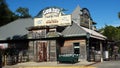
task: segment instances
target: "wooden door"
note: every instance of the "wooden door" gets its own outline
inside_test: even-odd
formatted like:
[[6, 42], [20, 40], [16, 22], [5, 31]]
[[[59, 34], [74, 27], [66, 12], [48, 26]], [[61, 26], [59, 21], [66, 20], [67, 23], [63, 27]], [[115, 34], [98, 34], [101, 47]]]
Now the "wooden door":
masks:
[[45, 42], [39, 42], [40, 45], [38, 45], [38, 57], [39, 59], [37, 60], [42, 62], [43, 61], [47, 61], [47, 43]]

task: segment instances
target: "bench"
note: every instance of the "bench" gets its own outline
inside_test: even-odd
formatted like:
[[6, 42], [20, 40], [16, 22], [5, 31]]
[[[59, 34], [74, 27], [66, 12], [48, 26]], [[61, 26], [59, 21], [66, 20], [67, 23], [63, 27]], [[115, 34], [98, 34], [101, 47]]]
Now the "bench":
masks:
[[74, 63], [78, 62], [79, 55], [75, 54], [62, 54], [64, 55], [59, 55], [58, 60], [60, 62], [69, 62]]

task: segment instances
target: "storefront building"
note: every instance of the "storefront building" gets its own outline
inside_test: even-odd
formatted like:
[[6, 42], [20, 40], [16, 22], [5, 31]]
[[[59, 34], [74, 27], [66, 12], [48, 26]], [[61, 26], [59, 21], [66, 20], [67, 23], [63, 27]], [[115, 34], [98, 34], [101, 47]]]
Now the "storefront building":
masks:
[[97, 23], [93, 22], [93, 21], [91, 17], [88, 9], [87, 8], [83, 8], [81, 9], [78, 5], [75, 10], [74, 10], [72, 14], [68, 15], [64, 14], [64, 13], [62, 8], [54, 7], [48, 7], [40, 11], [38, 15], [34, 18], [34, 26], [29, 27], [26, 29], [30, 32], [28, 33], [29, 45], [29, 50], [28, 48], [29, 57], [30, 61], [36, 61], [40, 62], [49, 61], [57, 61], [60, 55], [64, 55], [77, 54], [79, 55], [79, 60], [82, 61], [103, 61], [104, 57], [103, 54], [106, 49], [107, 45], [106, 44], [106, 40], [107, 38], [99, 33], [95, 31], [95, 27], [93, 26]]
[[80, 8], [78, 5], [71, 14], [65, 14], [63, 8], [55, 7], [48, 7], [40, 11], [36, 17], [35, 18], [31, 18], [19, 19], [12, 22], [4, 26], [0, 27], [0, 44], [7, 44], [7, 48], [3, 50], [3, 51], [7, 50], [5, 54], [2, 56], [4, 56], [3, 61], [7, 62], [9, 60], [4, 60], [8, 58], [9, 58], [16, 63], [21, 62], [31, 61], [40, 62], [54, 61], [58, 61], [60, 55], [72, 55], [76, 54], [79, 55], [79, 61], [103, 61], [103, 59], [106, 59], [104, 55], [104, 53], [107, 49], [107, 44], [106, 40], [107, 38], [96, 31], [95, 24], [96, 24], [92, 19], [89, 10], [86, 8]]

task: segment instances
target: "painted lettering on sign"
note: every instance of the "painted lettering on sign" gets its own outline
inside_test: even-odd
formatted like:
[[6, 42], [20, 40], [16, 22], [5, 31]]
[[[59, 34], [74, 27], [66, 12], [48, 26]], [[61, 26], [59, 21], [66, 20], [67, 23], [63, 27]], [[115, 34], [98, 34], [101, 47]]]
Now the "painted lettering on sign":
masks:
[[37, 24], [41, 24], [42, 22], [42, 20], [38, 20], [37, 23]]
[[56, 20], [47, 20], [46, 23], [58, 23], [58, 20], [54, 19]]
[[59, 14], [60, 13], [60, 9], [56, 8], [48, 8], [50, 9], [43, 10], [43, 14], [45, 15], [49, 13], [58, 13]]
[[36, 18], [34, 19], [35, 25], [36, 26], [43, 26], [50, 25], [48, 26], [53, 25], [57, 25], [62, 26], [67, 25], [71, 25], [71, 15], [62, 15], [63, 12], [62, 12], [61, 8], [54, 7], [50, 7], [48, 8], [44, 8], [46, 9], [42, 10], [42, 18]]

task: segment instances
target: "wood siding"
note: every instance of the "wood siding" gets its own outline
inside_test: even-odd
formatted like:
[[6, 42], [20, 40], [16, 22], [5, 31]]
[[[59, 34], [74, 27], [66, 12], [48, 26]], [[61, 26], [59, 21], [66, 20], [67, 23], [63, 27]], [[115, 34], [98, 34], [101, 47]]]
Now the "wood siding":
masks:
[[79, 59], [83, 59], [83, 60], [87, 58], [86, 55], [87, 57], [86, 48], [86, 40], [84, 39], [79, 39], [77, 40], [65, 40], [65, 42], [63, 46], [62, 48], [61, 46], [61, 54], [73, 54], [74, 52], [73, 42], [74, 43], [79, 43], [80, 45], [80, 55]]
[[56, 61], [57, 58], [56, 53], [56, 41], [54, 40], [50, 40], [49, 43], [50, 49], [49, 54], [50, 52], [50, 61]]

